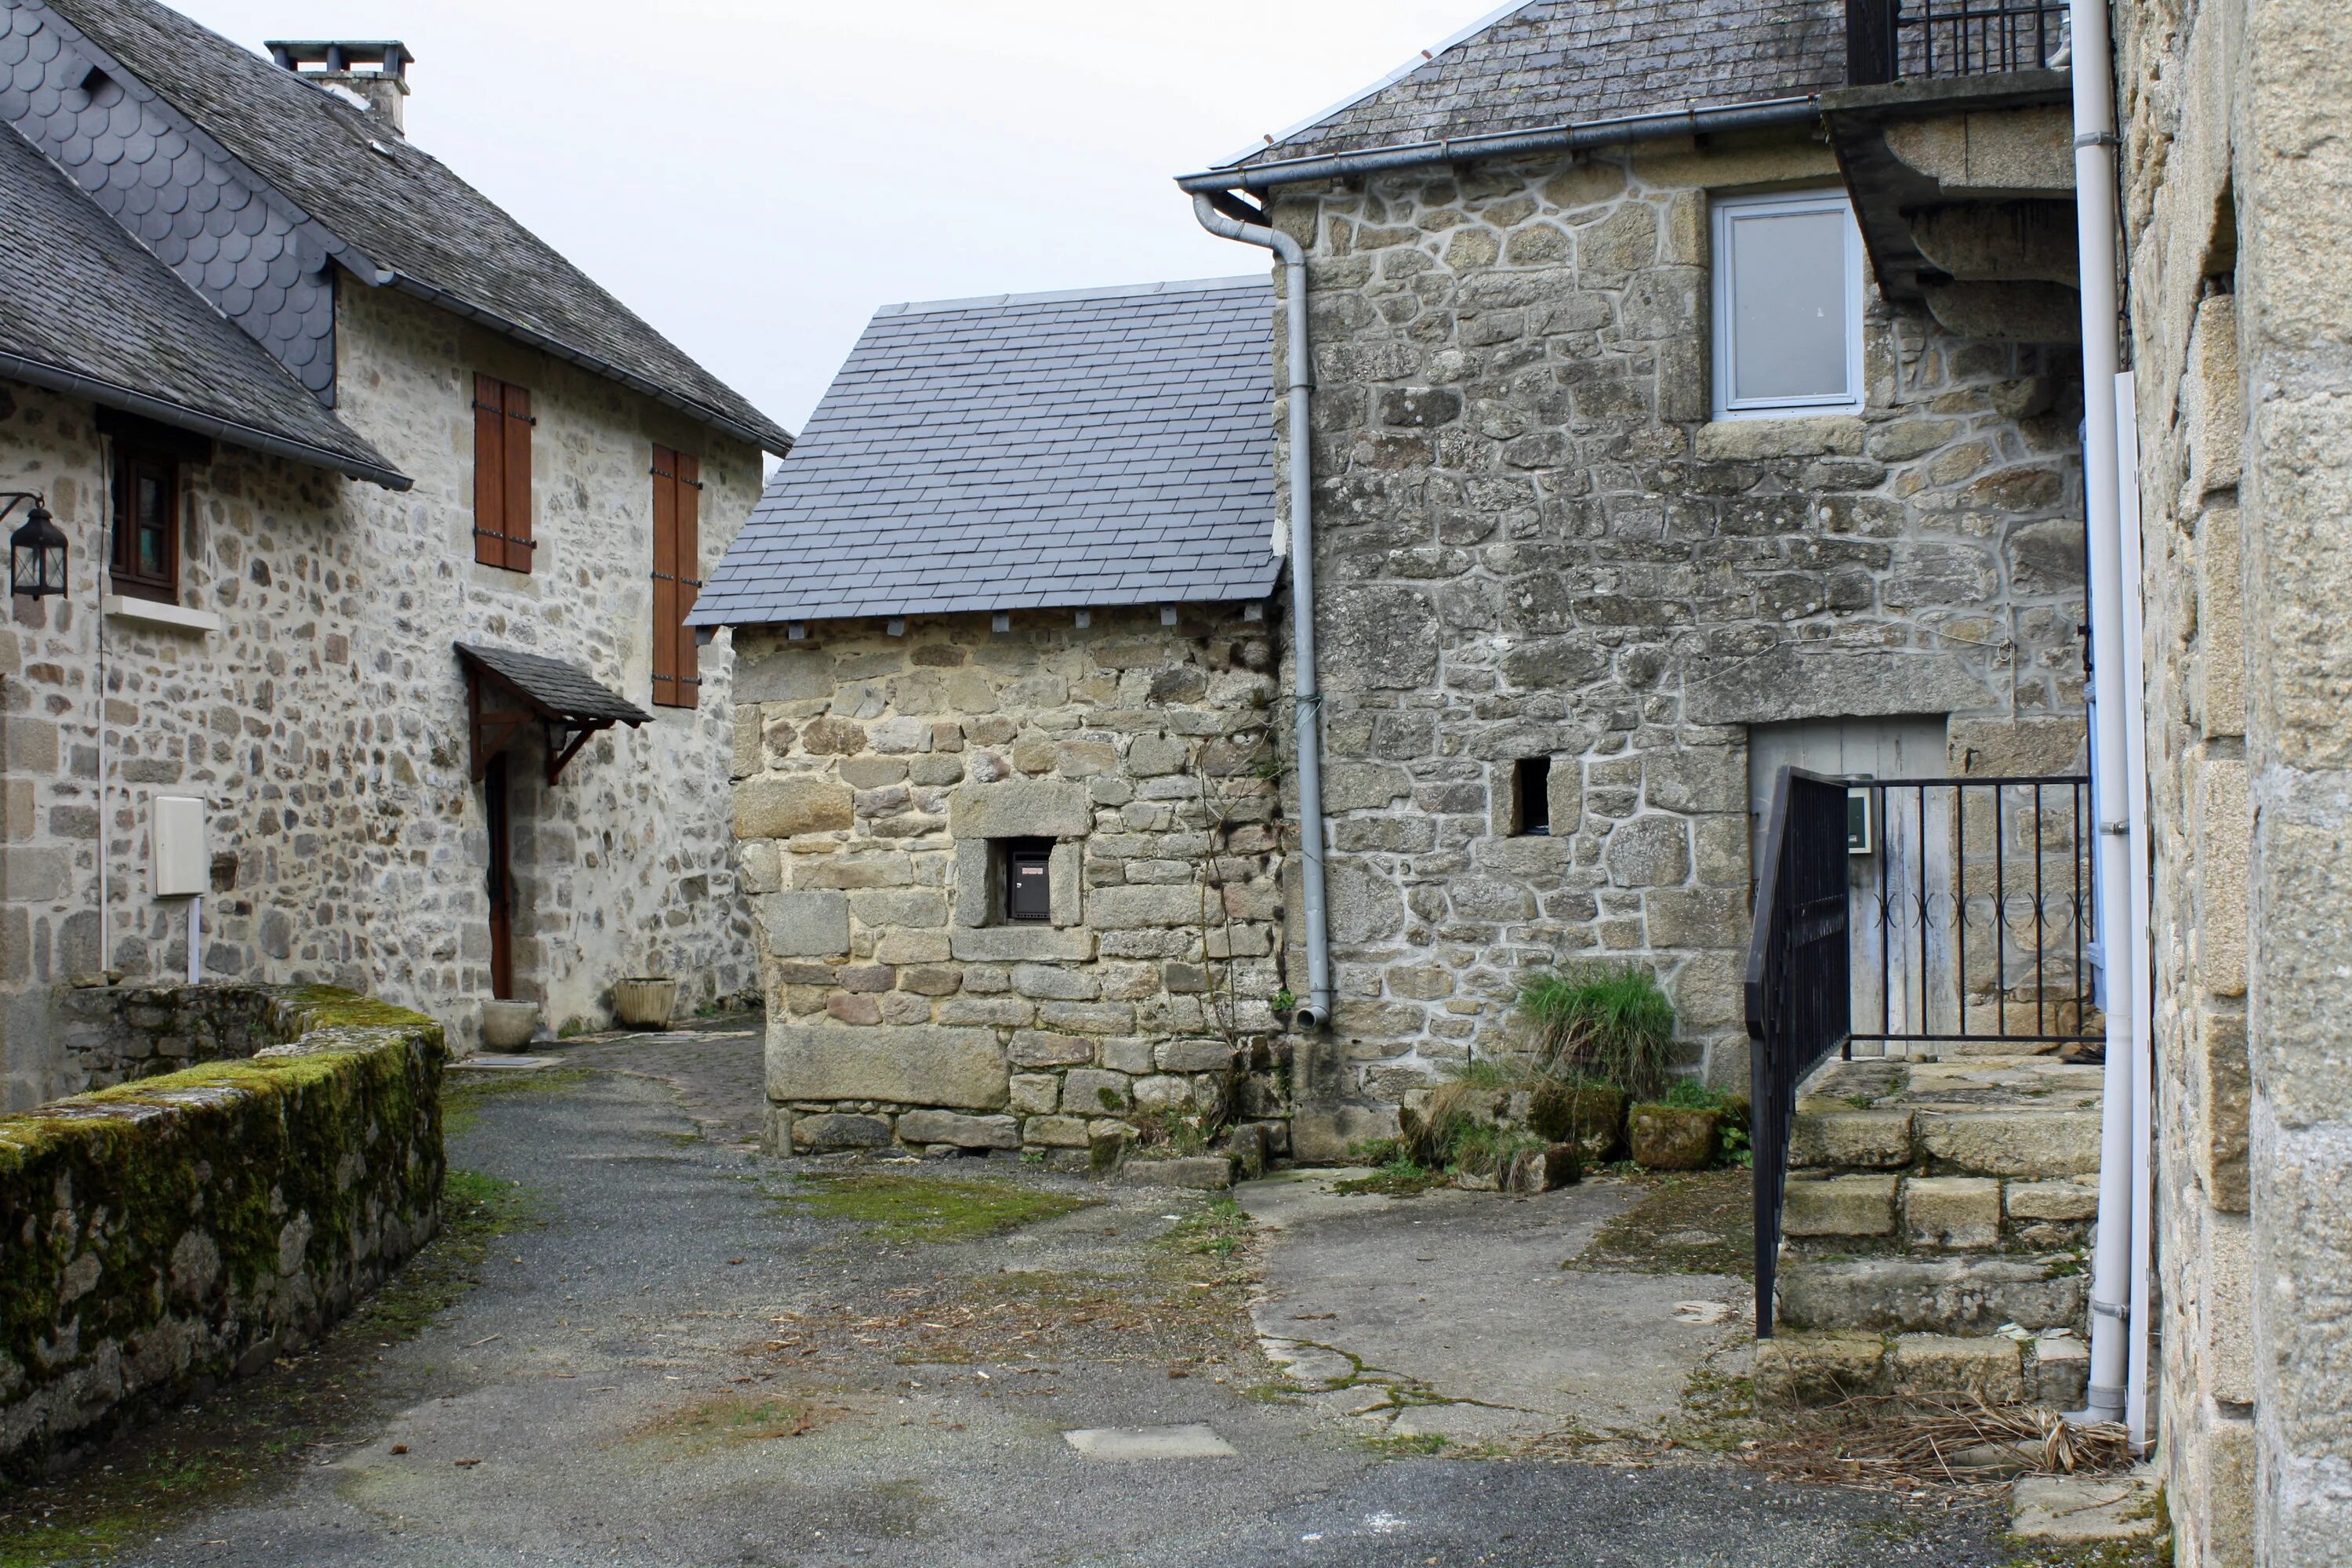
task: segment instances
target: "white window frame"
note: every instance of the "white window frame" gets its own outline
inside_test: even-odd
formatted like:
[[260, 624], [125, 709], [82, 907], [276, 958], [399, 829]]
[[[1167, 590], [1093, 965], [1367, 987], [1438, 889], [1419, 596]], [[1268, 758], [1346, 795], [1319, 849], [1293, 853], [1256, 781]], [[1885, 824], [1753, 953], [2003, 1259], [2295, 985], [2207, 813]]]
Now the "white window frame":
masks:
[[[1797, 194], [1723, 197], [1713, 202], [1712, 359], [1714, 417], [1717, 420], [1859, 413], [1864, 403], [1863, 320], [1864, 257], [1861, 235], [1847, 194], [1842, 190], [1822, 190]], [[1735, 290], [1730, 225], [1738, 217], [1801, 215], [1832, 211], [1845, 216], [1846, 253], [1847, 394], [1829, 399], [1815, 395], [1736, 399], [1728, 395], [1733, 384]]]

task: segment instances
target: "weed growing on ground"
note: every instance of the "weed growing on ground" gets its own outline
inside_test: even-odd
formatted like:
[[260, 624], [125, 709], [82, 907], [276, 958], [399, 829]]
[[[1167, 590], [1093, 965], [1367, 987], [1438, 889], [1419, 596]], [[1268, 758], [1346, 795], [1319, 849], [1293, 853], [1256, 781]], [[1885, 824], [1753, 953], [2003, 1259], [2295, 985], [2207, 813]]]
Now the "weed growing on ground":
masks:
[[593, 1076], [587, 1068], [556, 1068], [525, 1071], [502, 1071], [460, 1070], [446, 1077], [442, 1099], [444, 1139], [457, 1137], [478, 1124], [481, 1108], [486, 1101], [509, 1095], [555, 1092], [584, 1083]]
[[1633, 966], [1594, 965], [1531, 975], [1521, 984], [1517, 1012], [1528, 1026], [1543, 1068], [1553, 1077], [1591, 1079], [1621, 1089], [1633, 1099], [1648, 1099], [1664, 1090], [1676, 1078], [1674, 1007], [1651, 973]]
[[799, 1189], [775, 1197], [785, 1214], [861, 1224], [877, 1239], [897, 1244], [950, 1244], [982, 1239], [1094, 1205], [1095, 1201], [1014, 1182], [878, 1173], [802, 1176]]
[[1368, 1446], [1376, 1452], [1393, 1458], [1436, 1457], [1445, 1451], [1450, 1440], [1443, 1435], [1431, 1433], [1403, 1436], [1383, 1436], [1368, 1439]]
[[1199, 1211], [1180, 1220], [1171, 1234], [1181, 1247], [1192, 1253], [1223, 1259], [1234, 1257], [1247, 1238], [1253, 1223], [1237, 1201], [1221, 1195], [1213, 1199]]
[[1355, 1143], [1350, 1148], [1350, 1156], [1376, 1167], [1371, 1174], [1339, 1181], [1332, 1189], [1340, 1195], [1377, 1194], [1403, 1198], [1417, 1197], [1433, 1187], [1445, 1184], [1444, 1173], [1429, 1170], [1406, 1152], [1400, 1140], [1384, 1139]]

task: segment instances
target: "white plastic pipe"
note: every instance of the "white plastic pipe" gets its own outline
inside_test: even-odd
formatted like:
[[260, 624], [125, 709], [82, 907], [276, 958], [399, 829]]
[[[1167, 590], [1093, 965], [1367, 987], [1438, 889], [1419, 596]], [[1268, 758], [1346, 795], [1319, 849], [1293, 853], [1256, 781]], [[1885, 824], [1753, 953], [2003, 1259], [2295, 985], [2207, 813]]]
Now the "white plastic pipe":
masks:
[[1307, 316], [1307, 270], [1304, 250], [1294, 239], [1269, 226], [1248, 223], [1218, 211], [1207, 194], [1193, 196], [1197, 220], [1213, 234], [1273, 250], [1286, 268], [1289, 531], [1296, 692], [1295, 744], [1300, 815], [1301, 893], [1309, 1000], [1291, 1015], [1297, 1028], [1316, 1028], [1328, 1023], [1332, 1008], [1325, 868], [1327, 836], [1320, 776], [1319, 686], [1317, 673], [1312, 508], [1311, 399], [1313, 384]]
[[2121, 599], [2125, 636], [2124, 684], [2130, 698], [2126, 748], [2129, 832], [2127, 873], [2131, 890], [2128, 970], [2132, 985], [2131, 1201], [2129, 1318], [2127, 1321], [2126, 1421], [2135, 1447], [2144, 1452], [2149, 1443], [2148, 1418], [2153, 1199], [2151, 1179], [2153, 1088], [2151, 847], [2147, 786], [2146, 686], [2144, 676], [2144, 586], [2135, 378], [2126, 371], [2115, 378], [2118, 462], [2119, 555], [2125, 590]]
[[2088, 547], [2092, 670], [2090, 700], [2095, 813], [2095, 880], [2106, 1045], [2102, 1115], [2100, 1195], [2091, 1286], [2091, 1363], [2086, 1418], [2096, 1421], [2123, 1420], [2127, 1404], [2126, 1318], [2130, 1310], [2129, 1268], [2135, 1211], [2132, 1175], [2134, 1065], [2140, 1049], [2135, 994], [2141, 983], [2132, 970], [2127, 719], [2138, 707], [2127, 694], [2115, 385], [2119, 362], [2116, 261], [2116, 191], [2109, 19], [2106, 0], [2070, 0], [2070, 28], [2084, 400], [2084, 463]]

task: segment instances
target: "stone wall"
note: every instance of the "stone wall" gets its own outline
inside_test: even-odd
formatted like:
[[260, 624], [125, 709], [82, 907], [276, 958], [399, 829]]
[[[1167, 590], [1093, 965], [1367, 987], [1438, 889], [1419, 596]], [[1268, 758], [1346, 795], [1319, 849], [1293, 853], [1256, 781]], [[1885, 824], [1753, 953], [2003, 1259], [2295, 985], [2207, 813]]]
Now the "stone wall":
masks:
[[[68, 601], [19, 602], [0, 642], [6, 733], [6, 876], [0, 926], [10, 1103], [21, 1106], [85, 1087], [49, 1008], [58, 985], [109, 969], [131, 980], [185, 975], [187, 901], [149, 896], [148, 801], [158, 793], [200, 795], [209, 801], [214, 891], [205, 899], [203, 973], [212, 978], [331, 982], [366, 989], [436, 1015], [460, 1045], [477, 1037], [476, 1000], [489, 994], [484, 797], [470, 777], [463, 678], [450, 644], [463, 637], [572, 659], [656, 715], [649, 725], [600, 735], [547, 787], [541, 740], [528, 734], [515, 750], [518, 994], [543, 1004], [549, 1024], [604, 1021], [612, 980], [657, 970], [677, 974], [686, 1008], [755, 986], [750, 916], [737, 891], [727, 829], [728, 644], [706, 647], [700, 709], [651, 707], [651, 452], [654, 442], [702, 453], [701, 558], [713, 566], [759, 492], [760, 454], [611, 383], [483, 332], [407, 296], [351, 285], [341, 292], [339, 412], [417, 482], [400, 494], [225, 446], [186, 474], [181, 604], [221, 616], [221, 628], [201, 633], [104, 617], [110, 818], [101, 825], [97, 699], [105, 471], [90, 405], [15, 384], [0, 386], [0, 476], [44, 490], [72, 542], [75, 592]], [[478, 369], [534, 391], [535, 571], [520, 575], [475, 564], [471, 531], [471, 383]], [[112, 949], [100, 953], [97, 886], [101, 843], [109, 869]]]
[[[2083, 575], [2074, 353], [1953, 338], [1920, 310], [1870, 299], [1866, 329], [1867, 406], [1855, 417], [1709, 421], [1709, 191], [1838, 184], [1832, 154], [1811, 142], [1717, 139], [1618, 153], [1284, 190], [1274, 216], [1309, 249], [1317, 390], [1318, 544], [1339, 1007], [1332, 1045], [1306, 1069], [1317, 1146], [1335, 1153], [1416, 1082], [1497, 1035], [1524, 968], [1597, 956], [1654, 967], [1673, 996], [1696, 1058], [1716, 1081], [1746, 1081], [1740, 979], [1748, 900], [1748, 726], [1817, 717], [1948, 716], [1953, 771], [2055, 771], [2080, 761]], [[1549, 837], [1511, 837], [1511, 768], [1529, 756], [1552, 759]]]
[[201, 1066], [0, 1119], [0, 1231], [9, 1259], [0, 1300], [0, 1472], [30, 1477], [52, 1469], [121, 1420], [205, 1391], [315, 1339], [435, 1232], [444, 1168], [439, 1103], [443, 1050], [440, 1030], [422, 1016], [322, 988], [247, 988], [192, 1002], [196, 1012], [265, 1015], [277, 1039], [251, 1059]]
[[2183, 1565], [2335, 1563], [2352, 1528], [2352, 1415], [2344, 1401], [2352, 1359], [2342, 1301], [2352, 1286], [2352, 1232], [2341, 1184], [2352, 1131], [2352, 1078], [2340, 1044], [2352, 992], [2344, 955], [2352, 907], [2342, 872], [2351, 835], [2352, 719], [2343, 673], [2352, 663], [2352, 486], [2343, 457], [2352, 435], [2352, 300], [2338, 263], [2352, 231], [2352, 149], [2313, 128], [2339, 120], [2352, 99], [2352, 17], [2324, 5], [2179, 6], [2146, 0], [2117, 12], [2130, 319], [2140, 449], [2149, 767], [2154, 821], [2161, 1458]]
[[[776, 627], [739, 632], [733, 774], [742, 876], [762, 931], [772, 1148], [802, 1152], [887, 1144], [971, 1151], [1028, 1149], [1071, 1168], [1116, 1157], [1130, 1142], [1183, 1150], [1238, 1121], [1264, 1123], [1280, 1146], [1282, 1103], [1274, 1047], [1282, 907], [1277, 791], [1281, 718], [1268, 630], [1234, 610], [1189, 610], [1171, 627], [1157, 609], [1013, 615], [1002, 634], [982, 616], [910, 619], [896, 637], [876, 623], [814, 624], [801, 642]], [[1013, 838], [1049, 842], [1050, 920], [1027, 923], [1004, 918], [996, 859]]]

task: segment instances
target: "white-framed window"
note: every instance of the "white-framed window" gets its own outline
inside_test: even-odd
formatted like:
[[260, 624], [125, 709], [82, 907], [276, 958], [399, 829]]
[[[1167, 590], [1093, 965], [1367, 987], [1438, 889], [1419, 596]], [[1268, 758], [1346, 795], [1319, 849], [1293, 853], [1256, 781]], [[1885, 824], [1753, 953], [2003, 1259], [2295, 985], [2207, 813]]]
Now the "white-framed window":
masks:
[[1719, 199], [1713, 208], [1713, 403], [1717, 418], [1855, 412], [1863, 406], [1863, 246], [1848, 197], [1842, 190]]

